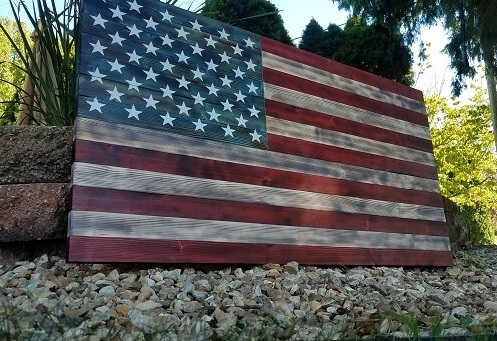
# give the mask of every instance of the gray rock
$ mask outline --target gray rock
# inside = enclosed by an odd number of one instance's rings
[[[138,304],[133,307],[141,311],[144,311],[156,308],[162,307],[162,304],[158,302],[150,301],[150,300]]]

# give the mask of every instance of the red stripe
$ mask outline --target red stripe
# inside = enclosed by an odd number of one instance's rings
[[[423,139],[415,136],[404,134],[381,128],[333,116],[271,100],[265,100],[266,115],[277,118],[314,126],[321,128],[340,132],[405,147],[431,153],[433,152],[431,140]]]
[[[261,50],[274,54],[320,69],[366,84],[394,93],[419,101],[423,101],[423,95],[421,91],[409,87],[400,83],[363,71],[311,53],[306,51],[295,48],[274,40],[265,37],[261,37]]]
[[[75,161],[152,171],[195,177],[205,177],[210,179],[228,181],[272,187],[276,187],[322,193],[348,196],[437,207],[444,207],[441,196],[437,193],[403,189],[324,177],[293,172],[270,169],[233,163],[159,152],[155,151],[88,141],[84,140],[76,140],[74,148],[75,152]]]
[[[131,262],[160,263],[204,263],[239,264],[255,264],[276,263],[283,264],[293,261],[303,264],[328,265],[346,265],[419,266],[453,266],[452,255],[451,251],[429,251],[351,248],[302,246],[265,244],[233,243],[224,243],[193,241],[139,239],[127,238],[110,238],[71,236],[68,239],[69,250],[68,255],[68,262],[93,262],[108,263]]]
[[[361,214],[353,214],[315,210],[286,207],[271,206],[263,204],[236,202],[169,195],[115,190],[89,187],[73,186],[72,205],[72,210],[79,211],[110,212],[115,213],[175,217],[208,220],[231,221],[254,223],[350,230],[441,236],[448,236],[446,223],[376,216]]]
[[[432,179],[438,179],[436,168],[432,166],[380,156],[338,147],[325,145],[321,144],[273,134],[268,134],[268,141],[269,149],[273,151],[300,156],[362,167],[372,169],[409,175],[414,176]]]
[[[263,73],[265,83],[276,85],[294,90],[300,92],[348,105],[354,107],[359,108],[382,115],[423,126],[428,128],[428,120],[427,115],[398,106],[369,98],[350,92],[328,86],[295,76],[267,68],[264,68]]]

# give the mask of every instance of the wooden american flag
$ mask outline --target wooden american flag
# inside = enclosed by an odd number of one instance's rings
[[[81,45],[78,55],[78,105],[75,132],[75,161],[73,167],[72,205],[68,235],[70,261],[85,262],[235,263],[283,263],[291,261],[307,264],[349,265],[444,266],[453,264],[422,93],[405,86],[155,0],[83,0]]]

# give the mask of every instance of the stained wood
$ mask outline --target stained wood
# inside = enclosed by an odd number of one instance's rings
[[[305,141],[317,143],[325,145],[338,147],[361,152],[407,161],[433,166],[435,165],[434,157],[431,153],[423,152],[395,145],[380,142],[360,137],[320,128],[313,126],[285,120],[267,117],[267,129],[274,135],[278,135]]]
[[[436,180],[438,179],[435,166],[431,166],[407,161],[399,160],[383,156],[378,156],[343,148],[300,140],[296,140],[288,137],[271,134],[268,134],[268,141],[272,149],[277,152],[293,155],[302,156],[311,159],[315,159],[322,160],[372,169],[376,170],[396,173]]]
[[[308,65],[322,69],[335,74],[391,92],[419,101],[423,101],[423,96],[422,92],[404,85],[370,73],[337,62],[309,52],[300,49],[292,48],[285,44],[265,37],[261,37],[261,45],[264,51],[293,60]]]
[[[413,111],[412,115],[419,113],[425,114],[425,109],[423,101],[418,101],[390,92],[381,90],[381,89],[334,74],[318,68],[302,64],[293,60],[262,51],[263,66],[265,67],[265,80],[271,84],[279,75],[281,81],[295,79],[294,77],[298,77],[298,82],[304,89],[308,83],[313,87],[325,89],[327,88],[331,90],[338,89],[342,90],[342,94],[353,94],[362,97],[363,100],[368,99],[385,103],[391,104],[398,108],[404,108]],[[274,70],[278,72],[270,72]]]
[[[265,98],[275,101],[318,112],[381,128],[387,129],[399,133],[411,135],[426,139],[430,139],[429,131],[424,127],[420,125],[408,124],[404,121],[344,104],[282,87],[266,83],[264,87]]]
[[[187,263],[264,264],[272,262],[283,264],[292,261],[296,261],[301,264],[310,264],[323,265],[332,264],[349,266],[354,265],[412,266],[446,266],[452,263],[452,253],[448,251],[402,250],[324,247],[263,244],[255,244],[235,242],[231,243],[220,243],[201,241],[163,240],[157,240],[126,238],[105,238],[70,236],[68,240],[69,246],[69,262],[129,262],[164,263]]]
[[[393,187],[439,193],[438,181],[394,173],[373,170],[364,168],[295,156],[288,156],[281,153],[248,148],[242,151],[230,145],[217,142],[204,140],[201,144],[186,137],[180,135],[128,126],[83,118],[77,118],[76,138],[140,148],[196,157],[206,157],[207,159],[230,162],[247,165],[264,167],[332,178]]]
[[[128,214],[162,216],[211,220],[250,222],[264,224],[279,224],[291,226],[304,226],[318,228],[355,230],[409,234],[448,236],[445,222],[422,221],[360,214],[351,214],[347,213],[272,206],[256,203],[231,202],[226,200],[218,200],[151,193],[134,192],[91,187],[86,187],[75,185],[72,189],[72,208],[76,211],[89,211]]]
[[[342,196],[277,188],[271,188],[225,181],[197,178],[117,167],[90,164],[76,162],[73,166],[74,172],[73,185],[107,188],[132,191],[195,197],[251,203],[263,203],[268,205],[332,211],[351,213],[359,213],[411,219],[438,221],[445,221],[443,209],[424,206]]]
[[[213,220],[205,220],[186,218],[149,216],[145,215],[119,214],[104,212],[86,212],[73,210],[70,215],[71,222],[78,225],[78,229],[69,231],[70,236],[78,236],[110,238],[136,238],[151,239],[205,241],[230,243],[242,240],[246,243],[265,244],[279,244],[301,246],[357,247],[364,248],[424,250],[449,251],[450,247],[447,237],[439,236],[377,232],[367,231],[313,228],[296,226],[277,225]]]
[[[391,144],[412,149],[418,150],[429,153],[433,153],[433,147],[430,140],[421,138],[414,136],[395,132],[381,128],[353,121],[339,117],[329,115],[287,104],[269,100],[265,100],[265,107],[268,116],[289,121],[305,124],[350,135]]]
[[[113,144],[93,142],[85,140],[76,140],[74,146],[75,162],[80,162],[130,168],[195,177],[207,177],[214,180],[231,181],[262,186],[275,187],[364,198],[436,207],[444,207],[441,197],[438,193],[403,189],[386,186],[376,185],[301,173],[214,160],[130,147]],[[112,158],[107,157],[112,154]],[[211,170],[207,174],[206,170]]]

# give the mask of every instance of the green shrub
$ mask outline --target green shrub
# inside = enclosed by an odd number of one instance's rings
[[[465,205],[461,207],[461,219],[469,234],[471,245],[478,245],[495,244],[495,221],[493,221],[491,211],[480,205],[473,207]]]

